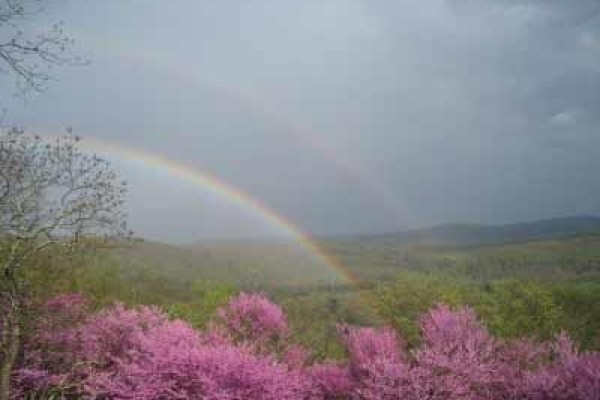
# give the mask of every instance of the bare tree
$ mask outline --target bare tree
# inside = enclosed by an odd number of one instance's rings
[[[16,129],[0,134],[0,258],[2,273],[0,280],[0,309],[4,308],[0,336],[0,400],[9,399],[11,373],[20,347],[21,327],[27,291],[21,279],[22,271],[32,260],[48,251],[61,251],[70,252],[83,246],[101,246],[130,236],[125,221],[124,200],[126,185],[102,158],[81,152],[77,146],[78,138],[69,134],[48,140],[35,136],[29,136]]]
[[[36,23],[36,17],[44,16],[44,5],[49,0],[0,0],[0,71],[11,73],[15,75],[18,87],[25,92],[29,90],[42,91],[51,77],[50,70],[53,65],[76,64],[86,64],[80,57],[71,55],[73,40],[64,31],[62,21],[54,23],[46,29],[40,30]]]

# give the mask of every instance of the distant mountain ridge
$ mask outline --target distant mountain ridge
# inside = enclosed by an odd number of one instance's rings
[[[584,234],[600,234],[600,217],[586,216],[573,216],[499,225],[455,224],[447,224],[426,228],[393,233],[362,235],[344,235],[335,238],[336,240],[370,242],[385,245],[419,244],[430,245],[465,247],[558,238]]]

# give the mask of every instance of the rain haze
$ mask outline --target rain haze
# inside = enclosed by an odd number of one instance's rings
[[[271,236],[280,230],[254,210],[211,186],[169,170],[173,163],[211,177],[308,233],[317,235],[387,232],[455,221],[492,224],[579,214],[600,215],[600,5],[596,0],[384,1],[295,1],[196,1],[112,0],[99,2],[55,2],[45,17],[63,19],[79,53],[91,59],[90,65],[59,69],[46,92],[26,98],[3,96],[8,121],[42,133],[61,133],[66,125],[113,161],[129,182],[131,225],[141,236],[175,242],[189,242],[209,238]],[[3,93],[13,93],[12,78],[1,74]]]

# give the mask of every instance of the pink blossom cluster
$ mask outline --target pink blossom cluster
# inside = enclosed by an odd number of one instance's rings
[[[49,301],[37,332],[28,343],[20,368],[14,373],[15,399],[33,395],[53,394],[67,398],[142,399],[431,399],[600,399],[600,354],[578,352],[573,342],[564,334],[551,342],[541,343],[525,340],[506,341],[494,338],[478,321],[473,311],[467,308],[456,310],[441,305],[421,317],[422,338],[420,347],[409,350],[395,331],[385,328],[339,326],[339,333],[348,353],[347,360],[310,363],[310,351],[292,342],[284,311],[260,294],[241,294],[219,311],[215,322],[204,332],[195,331],[184,321],[170,319],[156,307],[128,308],[118,304],[96,313],[83,313],[87,302],[82,298],[65,296]]]
[[[271,302],[264,295],[243,293],[231,299],[226,307],[220,308],[217,312],[219,318],[216,325],[212,325],[211,329],[221,329],[233,342],[252,347],[258,351],[266,351],[273,350],[286,342],[289,334],[289,329],[286,317],[283,311],[278,305]]]

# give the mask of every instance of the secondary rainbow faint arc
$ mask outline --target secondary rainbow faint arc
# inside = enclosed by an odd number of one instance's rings
[[[214,82],[206,82],[188,70],[183,69],[172,63],[166,62],[158,55],[150,52],[132,51],[120,54],[111,43],[108,47],[108,54],[116,55],[133,61],[150,65],[167,74],[176,77],[201,88],[208,88],[229,99],[233,99],[236,103],[249,107],[251,111],[266,118],[287,133],[291,135],[314,150],[347,176],[351,177],[372,193],[377,195],[378,199],[389,214],[398,220],[410,221],[410,216],[401,205],[397,196],[390,192],[388,188],[380,183],[359,160],[339,152],[333,143],[329,142],[320,134],[311,132],[306,126],[301,125],[283,111],[280,106],[268,101],[257,93],[226,85],[220,85]]]
[[[251,212],[257,215],[262,219],[292,237],[297,243],[327,266],[338,273],[351,284],[356,285],[359,281],[352,272],[347,270],[336,257],[328,254],[316,244],[310,236],[302,231],[284,217],[266,206],[256,199],[229,184],[211,173],[197,169],[184,163],[175,161],[160,154],[92,138],[87,137],[81,140],[81,147],[92,152],[102,152],[127,159],[135,160],[151,166],[160,168],[177,177],[189,182],[223,198],[227,201]]]

